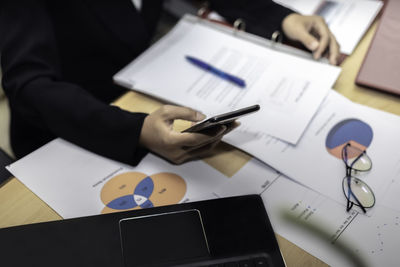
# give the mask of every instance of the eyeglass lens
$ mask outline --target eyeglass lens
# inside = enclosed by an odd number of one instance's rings
[[[365,183],[361,180],[357,178],[352,176],[348,177],[346,176],[343,180],[343,190],[345,195],[347,199],[355,204],[355,205],[360,206],[360,205],[364,207],[364,208],[368,208],[374,206],[375,202],[375,198],[373,193],[370,187]],[[351,191],[354,194],[349,194],[349,185],[351,189]],[[358,200],[358,201],[353,197],[355,196]]]
[[[343,148],[342,153],[342,158],[346,165],[354,170],[359,171],[367,171],[371,169],[372,165],[372,163],[370,159],[364,151],[354,146],[352,146],[348,144]]]

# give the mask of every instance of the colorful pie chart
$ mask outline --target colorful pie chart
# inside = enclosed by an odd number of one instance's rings
[[[326,147],[329,153],[334,156],[340,159],[342,158],[341,154],[344,146],[349,143],[353,146],[358,148],[362,150],[366,150],[372,142],[373,136],[373,132],[371,127],[366,123],[360,120],[356,119],[348,119],[340,122],[335,125],[329,132],[326,139]]]
[[[149,176],[143,173],[137,172],[127,172],[115,176],[108,181],[103,187],[100,194],[100,197],[105,206],[101,213],[107,213],[119,211],[146,208],[163,205],[176,204],[182,200],[186,192],[186,184],[183,178],[176,174],[172,173],[160,173]]]

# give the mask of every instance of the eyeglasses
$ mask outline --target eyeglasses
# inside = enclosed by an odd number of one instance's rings
[[[375,198],[374,194],[369,186],[364,182],[358,178],[352,175],[361,172],[365,172],[371,170],[372,166],[372,161],[367,155],[365,149],[364,151],[348,143],[342,148],[342,158],[346,166],[346,175],[343,180],[342,185],[343,190],[344,194],[347,199],[347,212],[355,205],[361,208],[364,213],[366,213],[366,208],[370,208],[374,206],[375,202]]]

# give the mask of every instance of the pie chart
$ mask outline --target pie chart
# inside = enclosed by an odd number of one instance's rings
[[[166,172],[154,174],[150,176],[140,172],[126,172],[115,176],[108,181],[103,187],[100,194],[100,198],[105,206],[101,213],[107,213],[128,210],[138,209],[164,205],[175,204],[182,200],[186,192],[186,184],[183,178],[176,174]]]
[[[342,158],[341,154],[344,146],[349,143],[353,146],[358,148],[362,150],[366,150],[372,142],[373,136],[373,132],[371,127],[366,123],[360,120],[356,119],[348,119],[340,122],[335,125],[329,132],[326,139],[326,147],[328,152],[332,155],[340,159]]]

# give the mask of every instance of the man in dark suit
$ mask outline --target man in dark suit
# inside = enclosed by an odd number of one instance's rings
[[[0,39],[1,65],[3,72],[3,86],[9,99],[11,111],[11,142],[15,155],[19,158],[36,149],[56,137],[60,137],[101,155],[134,165],[150,150],[174,162],[179,163],[208,154],[227,130],[223,126],[210,135],[191,133],[178,133],[173,131],[171,125],[174,119],[183,119],[196,122],[205,116],[187,107],[165,106],[151,114],[131,113],[108,104],[122,94],[125,90],[112,83],[112,76],[148,47],[162,10],[162,0],[143,1],[140,10],[134,6],[131,0],[74,0],[62,1],[40,0],[2,0],[0,10]],[[211,1],[211,7],[231,22],[239,17],[245,20],[249,31],[269,38],[274,31],[280,30],[289,38],[302,42],[305,46],[314,51],[317,59],[328,47],[331,62],[335,63],[338,53],[338,45],[323,20],[318,17],[301,16],[268,0],[240,1],[216,1]],[[310,35],[313,30],[317,35]]]

